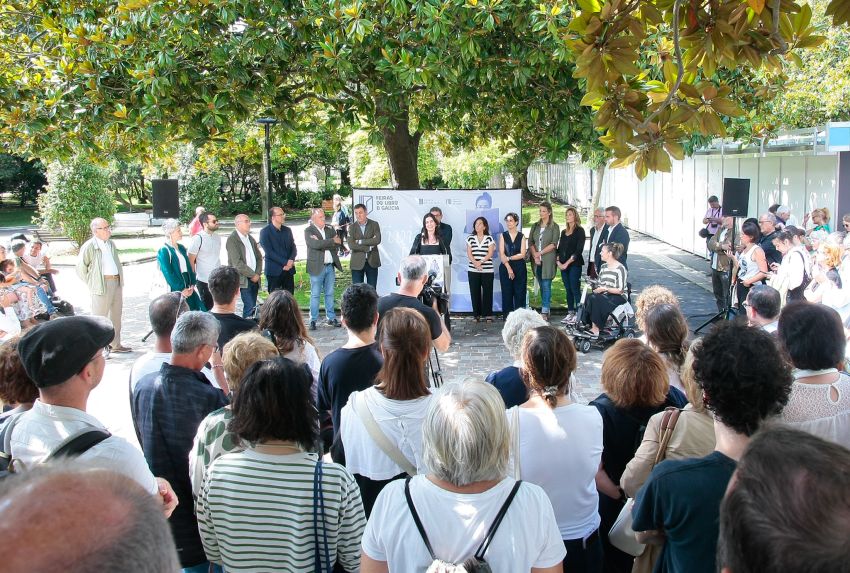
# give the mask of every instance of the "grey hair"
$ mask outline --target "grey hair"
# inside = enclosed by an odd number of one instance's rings
[[[53,569],[59,558],[73,564],[72,570],[82,573],[109,571],[130,571],[144,573],[179,572],[180,565],[172,534],[158,500],[125,474],[101,468],[93,468],[74,460],[57,460],[46,464],[40,464],[6,478],[0,487],[0,503],[11,527],[3,528],[4,567],[9,571],[42,571]],[[32,541],[32,536],[41,533],[49,536],[58,532],[65,532],[65,540],[44,538],[37,552],[18,551],[6,552],[7,548]],[[102,522],[106,514],[115,518],[108,527],[75,527],[82,521]],[[90,503],[95,494],[99,503]]]
[[[403,281],[414,281],[419,280],[424,277],[427,270],[427,265],[425,259],[418,255],[410,255],[402,260],[400,271]]]
[[[780,205],[777,209],[777,213],[790,213],[791,211],[790,207],[786,205]]]
[[[216,346],[220,329],[219,321],[209,313],[197,311],[191,311],[182,314],[176,321],[170,337],[173,352],[177,354],[186,354],[194,351],[203,344]]]
[[[104,218],[99,217],[93,218],[90,223],[90,230],[94,233],[95,230],[100,221],[104,221],[102,222],[107,222]]]
[[[547,326],[548,324],[539,313],[531,309],[525,308],[519,308],[509,313],[502,330],[502,337],[504,344],[511,356],[515,359],[519,359],[523,339],[526,333],[532,329],[541,326]]]
[[[326,215],[323,209],[321,208],[314,208],[310,209],[311,217],[320,213],[324,216]]]
[[[205,207],[201,206],[197,206],[199,207],[196,207],[195,212],[196,216],[198,216],[204,212],[205,212]]]
[[[180,227],[180,222],[173,218],[169,218],[163,223],[161,227],[163,232],[166,237],[170,237],[173,232]]]
[[[509,456],[509,430],[505,413],[505,405],[498,391],[491,385],[477,380],[448,383],[439,389],[432,397],[425,416],[422,432],[423,446],[423,463],[431,474],[456,486],[464,486],[476,482],[503,479],[506,474]]]
[[[776,216],[772,213],[768,212],[764,214],[763,213],[762,217],[767,219],[770,222],[776,226],[777,220]]]

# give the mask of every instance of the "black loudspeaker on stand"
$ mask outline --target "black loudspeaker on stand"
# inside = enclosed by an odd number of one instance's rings
[[[153,208],[153,218],[158,219],[179,218],[179,212],[178,179],[153,179],[152,184]]]
[[[735,236],[738,217],[748,217],[748,211],[750,179],[724,178],[722,205],[723,217],[731,216],[733,220],[729,240],[732,248],[730,252],[734,255]],[[726,307],[714,315],[694,330],[696,335],[707,326],[719,320],[730,320],[734,315],[732,308],[732,295],[734,288],[732,281],[733,265],[731,259],[727,272],[728,290],[726,298]]]

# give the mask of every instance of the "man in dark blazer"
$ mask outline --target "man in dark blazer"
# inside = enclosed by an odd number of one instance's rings
[[[234,220],[235,229],[228,238],[226,242],[226,249],[228,257],[228,264],[236,269],[240,275],[240,293],[243,304],[243,318],[251,317],[256,306],[260,283],[262,264],[262,258],[257,241],[250,234],[251,220],[246,214],[238,214]]]
[[[619,243],[623,245],[623,252],[618,261],[628,269],[627,260],[627,255],[630,238],[628,231],[623,226],[620,222],[621,216],[621,210],[615,206],[610,206],[605,209],[605,222],[606,226],[601,235],[600,244],[611,243]],[[597,269],[601,268],[601,254],[597,252],[596,259]]]
[[[284,225],[285,221],[285,213],[281,207],[272,207],[269,211],[269,224],[261,230],[259,242],[265,252],[265,274],[267,278],[267,288],[269,293],[282,288],[294,295],[295,260],[297,253],[296,247],[291,229]]]
[[[376,289],[378,270],[381,264],[378,247],[381,242],[380,225],[375,221],[368,219],[366,206],[361,203],[354,206],[355,221],[348,225],[348,238],[349,248],[351,252],[350,265],[352,276],[352,284],[363,283],[364,281]]]
[[[593,223],[590,228],[590,242],[588,256],[588,264],[587,273],[588,277],[593,279],[597,278],[598,274],[599,265],[601,265],[600,250],[602,243],[601,239],[602,233],[605,228],[604,221],[604,214],[605,212],[603,208],[598,208],[594,211],[593,218]]]
[[[305,240],[308,249],[307,262],[307,271],[310,277],[311,287],[310,314],[310,330],[315,330],[319,312],[319,300],[323,289],[324,295],[327,323],[332,326],[340,327],[341,323],[336,318],[334,308],[335,270],[343,271],[337,252],[342,241],[337,235],[333,227],[326,224],[325,213],[321,208],[314,208],[311,212],[311,221],[304,230]]]

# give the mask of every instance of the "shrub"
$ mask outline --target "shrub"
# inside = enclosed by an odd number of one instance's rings
[[[108,190],[108,177],[105,170],[79,157],[67,162],[53,161],[48,167],[47,174],[48,188],[38,196],[39,215],[35,221],[44,227],[59,230],[68,237],[77,248],[91,236],[90,221],[99,216],[111,222],[115,212],[115,206],[112,193]]]
[[[223,179],[219,173],[200,173],[181,183],[179,192],[180,200],[180,221],[189,222],[194,217],[195,207],[204,206],[208,212],[218,215],[223,214],[222,207],[221,190]]]

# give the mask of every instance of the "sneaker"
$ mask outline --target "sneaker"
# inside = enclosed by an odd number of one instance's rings
[[[316,325],[316,321],[312,320],[311,319],[309,326],[309,330],[314,331],[317,329]]]
[[[331,320],[326,321],[328,325],[333,327],[337,327],[337,328],[342,326],[340,322],[335,318]]]
[[[111,346],[111,353],[129,353],[134,351],[130,348],[122,345],[117,345],[119,346]]]

